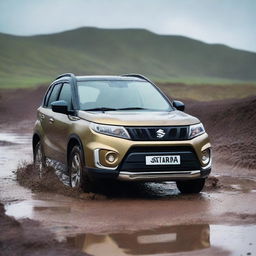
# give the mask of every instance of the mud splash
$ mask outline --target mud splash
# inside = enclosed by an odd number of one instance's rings
[[[98,184],[95,188],[95,193],[85,193],[80,189],[74,189],[69,186],[69,179],[65,172],[65,167],[57,162],[48,160],[47,163],[48,167],[44,169],[44,174],[42,178],[40,178],[34,169],[32,164],[22,163],[16,171],[16,177],[19,184],[30,189],[34,192],[48,192],[87,200],[113,198],[141,198],[156,199],[170,197],[170,196],[174,197],[178,196],[182,197],[176,187],[175,183],[171,182],[155,183],[133,183],[110,181],[105,181]],[[218,178],[214,177],[210,177],[207,181],[205,190],[214,190],[220,187]]]
[[[50,166],[44,169],[44,173],[42,178],[40,178],[34,168],[33,164],[22,163],[18,167],[16,171],[16,178],[19,184],[26,187],[30,189],[34,192],[41,192],[56,193],[62,195],[76,198],[89,200],[100,199],[105,198],[101,195],[98,195],[94,193],[85,193],[80,189],[74,189],[66,185],[65,182],[67,182],[64,174],[65,179],[63,178],[63,174],[57,170]],[[58,172],[59,176],[55,174]]]

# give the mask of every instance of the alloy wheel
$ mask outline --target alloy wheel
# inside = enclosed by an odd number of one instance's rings
[[[80,186],[81,178],[81,161],[80,157],[78,153],[75,153],[73,156],[71,164],[71,186],[74,188],[78,188]]]

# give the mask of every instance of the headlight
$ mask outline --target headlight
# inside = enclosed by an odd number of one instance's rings
[[[91,122],[90,127],[95,132],[107,135],[112,136],[118,137],[126,139],[130,139],[130,137],[127,131],[124,127],[120,126],[115,126],[107,125],[92,123]]]
[[[200,135],[204,133],[205,131],[204,127],[202,123],[198,123],[200,124],[191,125],[189,129],[189,139],[193,138]]]

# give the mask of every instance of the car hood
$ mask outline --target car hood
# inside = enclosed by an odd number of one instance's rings
[[[131,126],[171,126],[186,125],[190,125],[195,124],[200,122],[199,119],[180,111],[175,110],[170,112],[161,112],[127,111],[108,111],[104,112],[94,111],[89,112],[87,111],[79,111],[78,116],[82,119],[93,122],[97,123],[114,125]]]

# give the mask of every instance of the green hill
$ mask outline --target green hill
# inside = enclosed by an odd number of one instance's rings
[[[203,82],[214,83],[256,81],[256,53],[233,49],[223,45],[213,45],[179,36],[168,36],[158,35],[145,30],[137,29],[110,29],[82,28],[60,33],[25,37],[0,34],[0,87],[24,87],[51,80],[59,74],[72,71],[76,74],[108,74],[141,73],[154,80],[165,82],[172,81],[198,83]]]

